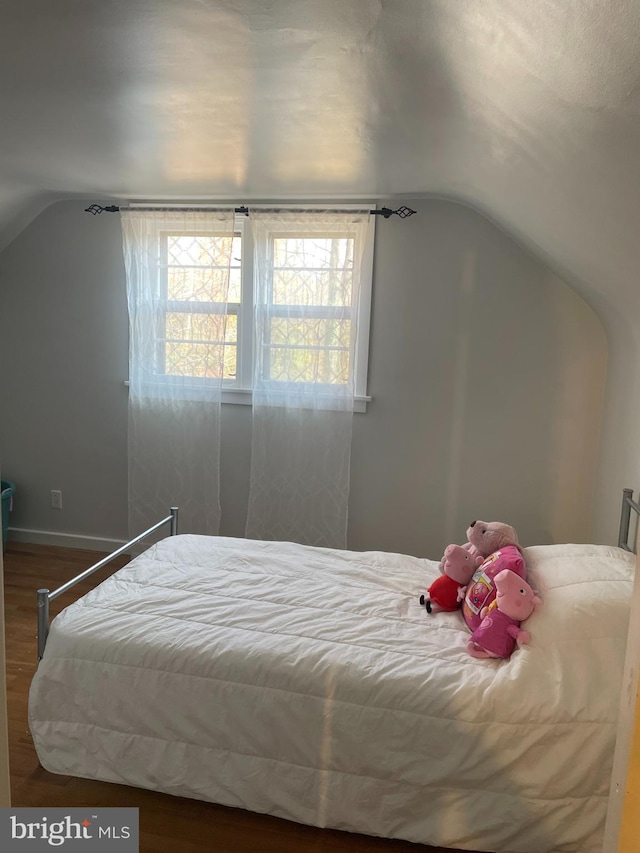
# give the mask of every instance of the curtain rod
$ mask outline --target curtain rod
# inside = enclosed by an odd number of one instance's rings
[[[94,215],[104,212],[118,212],[122,210],[155,211],[213,212],[231,209],[218,207],[194,207],[182,206],[178,207],[164,206],[157,206],[126,208],[115,205],[103,206],[93,204],[84,210]],[[321,209],[316,212],[323,213],[327,212],[344,213],[367,212],[371,215],[380,215],[387,219],[395,214],[404,220],[417,212],[406,206],[402,206],[395,210],[385,207],[369,210],[364,209],[360,211],[344,209]],[[248,216],[250,211],[247,206],[234,207],[234,213]],[[284,208],[289,212],[314,212],[314,209],[302,208]],[[279,210],[283,208],[257,208],[261,210]]]

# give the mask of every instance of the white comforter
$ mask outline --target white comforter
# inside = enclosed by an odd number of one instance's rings
[[[541,546],[525,549],[530,579],[545,603],[525,624],[533,638],[506,662],[475,660],[464,651],[468,634],[459,612],[428,615],[417,599],[438,572],[436,562],[388,553],[334,551],[297,545],[187,535],[162,540],[56,618],[30,693],[30,725],[40,762],[52,772],[117,782],[264,812],[302,822],[456,848],[514,853],[596,853],[600,852],[610,777],[635,557],[616,548],[584,545]]]

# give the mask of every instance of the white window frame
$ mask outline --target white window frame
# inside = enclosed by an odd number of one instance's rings
[[[238,339],[237,347],[236,378],[222,380],[222,402],[226,404],[252,405],[254,340],[255,336],[253,283],[254,251],[251,229],[248,225],[248,219],[244,214],[236,213],[234,233],[240,233],[242,244],[241,280],[241,300],[238,306],[234,303],[230,314],[236,314]],[[371,399],[367,394],[367,388],[373,269],[373,261],[376,217],[370,214],[365,245],[363,249],[358,310],[358,334],[356,342],[354,371],[355,389],[354,412],[366,412],[367,404]],[[304,209],[325,209],[330,206],[332,210],[361,210],[368,206],[366,202],[361,204],[338,205],[334,204],[304,205]],[[282,209],[303,207],[299,204],[285,205],[277,204]],[[251,205],[251,208],[272,208],[274,204]],[[159,382],[165,377],[170,382],[171,376],[160,374],[157,378]],[[203,380],[194,377],[194,385],[201,385]],[[158,230],[158,240],[162,233]]]

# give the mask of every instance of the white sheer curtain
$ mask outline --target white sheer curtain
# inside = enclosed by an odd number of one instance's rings
[[[369,221],[367,212],[251,211],[251,223],[254,246],[255,354],[251,472],[246,534],[248,538],[285,540],[343,549],[346,545],[352,427],[355,387],[354,367],[357,338],[361,264]]]
[[[143,211],[130,210],[121,212],[130,326],[129,379],[129,535],[135,536],[165,515],[172,504],[180,507],[180,532],[217,534],[220,516],[219,483],[220,410],[222,381],[234,351],[235,331],[227,309],[234,226],[234,211],[209,212]]]

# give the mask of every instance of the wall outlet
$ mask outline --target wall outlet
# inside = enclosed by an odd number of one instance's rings
[[[51,490],[51,507],[55,509],[62,509],[62,492],[59,490]]]

